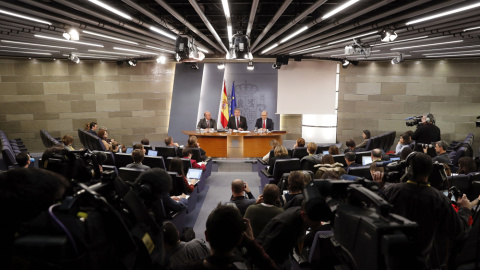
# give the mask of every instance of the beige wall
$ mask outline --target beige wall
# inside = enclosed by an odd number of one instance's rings
[[[22,60],[0,59],[0,129],[6,131],[8,138],[22,138],[29,151],[43,151],[44,147],[40,139],[39,130],[45,128],[54,138],[69,134],[75,137],[75,147],[82,147],[77,136],[77,129],[82,128],[86,122],[95,121],[108,128],[109,136],[125,144],[131,144],[144,138],[160,141],[166,136],[168,129],[175,64],[160,65],[155,62],[139,62],[135,68],[124,64],[119,66],[114,62],[82,61],[78,64],[64,60]]]
[[[475,59],[471,60],[443,60],[421,61],[407,61],[397,65],[393,65],[389,62],[362,62],[356,67],[351,65],[346,69],[342,69],[340,73],[337,140],[344,143],[347,139],[352,138],[357,142],[361,141],[362,130],[369,129],[374,136],[383,132],[395,130],[398,135],[410,129],[414,131],[415,127],[406,127],[404,118],[431,112],[435,117],[438,125],[441,130],[442,138],[448,141],[464,139],[468,133],[472,132],[476,133],[475,144],[475,153],[480,141],[480,128],[475,128],[475,117],[480,115],[480,60]]]

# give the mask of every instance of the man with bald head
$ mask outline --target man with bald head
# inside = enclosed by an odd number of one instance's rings
[[[198,125],[197,123],[197,128],[204,129],[211,128],[215,130],[217,130],[217,127],[215,119],[212,119],[211,114],[208,110],[204,114],[204,118],[199,120]]]
[[[269,114],[265,111],[262,111],[261,116],[261,118],[257,119],[255,126],[256,128],[260,129],[269,130],[273,130],[274,128],[274,124],[272,120],[273,119],[267,118]]]
[[[242,216],[244,215],[247,208],[251,205],[255,203],[255,198],[251,192],[249,188],[248,184],[240,179],[237,179],[233,180],[231,185],[232,195],[229,203],[235,204]]]

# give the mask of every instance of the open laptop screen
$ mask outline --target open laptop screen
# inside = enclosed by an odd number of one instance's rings
[[[323,151],[323,153],[324,155],[329,154],[329,153],[328,149],[327,151]]]
[[[153,150],[148,150],[148,151],[147,155],[150,156],[157,156],[157,151]]]
[[[133,147],[127,147],[126,152],[127,154],[131,154],[133,150]]]
[[[187,175],[187,179],[200,179],[203,171],[202,169],[198,169],[190,168],[188,171]]]
[[[362,165],[364,165],[372,163],[372,157],[370,156],[363,156],[362,159]]]

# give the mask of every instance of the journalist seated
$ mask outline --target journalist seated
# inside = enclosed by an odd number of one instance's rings
[[[416,242],[414,251],[420,261],[427,266],[429,262],[429,254],[433,247],[434,243],[434,239],[445,239],[449,238],[458,239],[465,237],[469,227],[468,221],[471,214],[472,203],[464,196],[457,198],[458,214],[454,209],[449,198],[434,188],[430,186],[428,179],[433,167],[432,162],[432,158],[428,155],[423,153],[413,152],[406,159],[408,181],[402,183],[394,184],[385,189],[381,196],[393,205],[392,212],[413,221],[417,222],[419,227],[416,234]]]
[[[126,167],[128,168],[132,168],[142,170],[146,170],[150,169],[150,167],[146,165],[143,165],[142,163],[144,159],[144,151],[143,151],[140,149],[136,149],[132,151],[132,155],[131,153],[134,162],[127,165]]]
[[[150,209],[154,212],[157,222],[163,221],[164,216],[162,216],[162,209],[159,209],[160,205],[158,200],[161,200],[167,214],[170,212],[179,212],[185,209],[188,202],[185,194],[178,196],[170,196],[169,193],[172,188],[172,180],[169,174],[165,170],[158,168],[153,168],[145,171],[138,177],[135,183],[135,187],[143,200],[148,209]]]

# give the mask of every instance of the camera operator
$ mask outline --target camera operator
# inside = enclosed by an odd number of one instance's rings
[[[456,239],[463,237],[469,229],[468,221],[471,211],[472,205],[465,195],[457,199],[458,214],[452,206],[449,198],[428,184],[428,179],[433,167],[431,157],[425,154],[414,152],[408,156],[406,160],[409,167],[407,169],[408,181],[406,182],[392,185],[381,194],[393,207],[391,212],[402,216],[415,222],[419,225],[416,235],[415,254],[417,254],[419,260],[427,266],[429,258],[429,253],[433,246],[435,237],[445,239],[448,237]]]
[[[431,144],[432,142],[436,142],[441,140],[441,133],[439,128],[435,124],[435,120],[434,116],[430,113],[422,116],[422,122],[418,124],[418,126],[411,138],[416,142],[415,148],[414,150],[418,152],[422,152],[423,150],[421,144]],[[433,148],[431,150],[429,149],[427,154],[433,157],[436,155]]]

